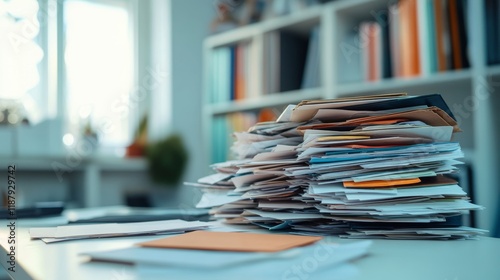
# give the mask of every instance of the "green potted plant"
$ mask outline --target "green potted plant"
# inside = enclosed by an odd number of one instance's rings
[[[151,179],[155,184],[156,187],[147,191],[133,192],[126,194],[127,205],[131,206],[148,207],[165,204],[164,202],[173,203],[177,194],[177,187],[181,180],[188,161],[188,152],[180,135],[176,134],[172,134],[157,142],[152,142],[148,143],[147,136],[147,117],[144,117],[141,121],[134,140],[132,144],[127,147],[127,157],[138,157],[143,156],[146,160],[148,164],[148,171]]]
[[[155,143],[149,144],[146,148],[146,157],[148,161],[150,175],[153,181],[159,184],[171,187],[178,185],[181,179],[188,161],[188,153],[185,147],[181,136],[177,134],[172,134],[164,139]]]

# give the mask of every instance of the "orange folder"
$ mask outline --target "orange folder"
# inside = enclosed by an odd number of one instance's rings
[[[306,245],[319,241],[322,237],[275,234],[263,234],[235,232],[219,232],[196,231],[175,236],[141,243],[137,244],[144,247],[187,249],[226,251],[255,252],[275,252]]]

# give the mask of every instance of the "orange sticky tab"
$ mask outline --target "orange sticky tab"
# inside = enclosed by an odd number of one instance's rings
[[[359,182],[355,182],[351,181],[343,182],[343,186],[345,187],[364,188],[372,188],[387,187],[391,187],[405,185],[420,183],[422,181],[418,178],[412,178],[412,179],[390,180],[378,180]]]

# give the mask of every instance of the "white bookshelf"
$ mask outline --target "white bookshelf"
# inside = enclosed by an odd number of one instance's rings
[[[484,15],[484,1],[468,0],[469,19],[468,24],[468,53],[471,67],[467,69],[427,74],[410,78],[391,78],[373,82],[350,82],[343,83],[338,79],[343,67],[339,63],[342,54],[339,46],[346,34],[354,29],[362,20],[375,20],[374,15],[395,2],[379,0],[338,0],[319,6],[313,7],[301,12],[271,19],[208,37],[204,43],[205,66],[205,102],[203,106],[204,142],[208,155],[211,147],[211,125],[214,117],[241,111],[247,111],[289,104],[295,104],[305,99],[331,98],[387,92],[406,92],[413,94],[440,93],[450,106],[451,110],[462,119],[460,124],[464,132],[456,138],[461,143],[466,154],[465,161],[472,164],[474,172],[475,194],[476,202],[487,208],[477,214],[479,226],[491,231],[495,225],[500,191],[500,173],[497,169],[500,165],[500,145],[497,131],[500,124],[498,109],[500,105],[500,66],[486,66]],[[299,90],[291,92],[263,95],[257,98],[219,104],[211,104],[209,98],[209,75],[210,53],[214,48],[249,41],[258,44],[260,60],[264,59],[263,48],[263,37],[269,32],[282,29],[291,29],[299,32],[306,31],[316,24],[320,24],[320,60],[321,86],[315,89]],[[262,79],[258,79],[258,87],[262,88]],[[206,156],[206,167],[210,162],[210,158]]]
[[[247,40],[253,39],[253,37],[258,36],[265,33],[284,28],[292,28],[305,29],[319,22],[323,13],[322,6],[318,6],[307,9],[303,12],[268,20],[255,24],[253,24],[209,37],[205,41],[205,48],[213,48]]]
[[[310,89],[291,91],[284,94],[277,93],[265,95],[259,98],[255,98],[244,100],[239,100],[232,102],[228,102],[217,104],[213,104],[208,108],[210,115],[217,115],[250,110],[258,109],[263,107],[263,103],[267,107],[273,107],[286,105],[296,103],[301,100],[308,99],[320,99],[324,97],[324,93],[322,88],[313,88],[315,89]]]
[[[357,83],[341,84],[336,89],[338,96],[344,96],[363,93],[390,92],[405,90],[416,89],[423,87],[434,87],[442,85],[460,84],[471,83],[472,79],[472,71],[468,69],[454,71],[437,73],[427,77],[418,77],[405,79],[401,78],[395,78],[383,80],[375,82],[366,82],[361,84]]]

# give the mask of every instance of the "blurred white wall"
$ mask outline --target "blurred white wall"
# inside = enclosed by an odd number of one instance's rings
[[[209,35],[209,24],[216,15],[213,0],[150,0],[151,18],[151,55],[149,63],[142,63],[142,72],[146,64],[165,71],[166,75],[158,87],[151,91],[151,107],[149,111],[156,115],[152,122],[149,131],[151,140],[159,139],[170,133],[179,133],[183,138],[189,152],[189,163],[185,174],[184,181],[194,181],[203,176],[207,168],[204,164],[205,151],[203,151],[201,119],[203,85],[202,74],[203,66],[202,47],[204,38]],[[177,205],[169,205],[173,207],[188,207],[194,205],[200,197],[198,191],[186,186],[179,186]],[[167,127],[170,121],[171,126]]]

